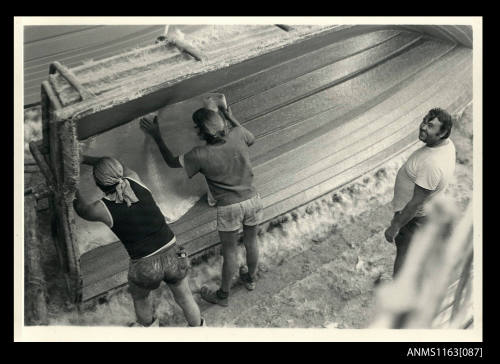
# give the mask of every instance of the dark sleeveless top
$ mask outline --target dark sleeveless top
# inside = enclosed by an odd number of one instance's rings
[[[150,191],[131,179],[127,178],[133,191],[139,200],[128,208],[125,202],[119,204],[104,198],[102,200],[108,209],[114,222],[111,229],[121,241],[132,259],[138,259],[146,256],[159,249],[172,240],[174,234],[166,223],[164,216],[154,200]]]

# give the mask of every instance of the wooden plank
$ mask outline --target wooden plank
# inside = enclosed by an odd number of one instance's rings
[[[399,35],[401,31],[393,30],[381,30],[348,38],[323,47],[299,56],[288,61],[260,71],[247,77],[234,82],[217,90],[217,92],[226,94],[228,102],[232,104],[263,91],[332,63],[357,54],[364,51],[381,44]]]
[[[251,150],[251,153],[254,154],[252,160],[255,165],[260,166],[266,163],[272,163],[278,157],[284,155],[284,152],[296,150],[297,145],[301,145],[308,141],[310,141],[331,129],[331,126],[338,126],[338,124],[327,124],[311,131],[311,132],[302,136],[297,136],[296,140],[289,142],[267,151],[263,155],[258,154]],[[404,84],[396,84],[396,86],[386,91],[386,94],[382,94],[373,99],[365,100],[365,103],[360,103],[360,106],[354,108],[346,113],[343,113],[342,109],[338,110],[333,110],[334,113],[338,113],[337,115],[341,116],[340,122],[350,120],[358,115],[368,108],[375,106],[377,103],[382,102],[384,98],[389,96],[403,86]],[[352,95],[352,100],[359,100],[362,98],[357,95]],[[260,146],[258,148],[264,148],[266,147]]]
[[[392,95],[384,95],[385,99],[377,98],[375,103],[371,103],[365,112],[369,109],[369,113],[364,113],[359,117],[354,117],[351,113],[348,118],[349,122],[345,122],[345,114],[341,114],[340,120],[336,120],[336,114],[331,118],[331,122],[314,134],[318,137],[313,139],[310,145],[313,149],[308,150],[319,159],[330,154],[331,148],[324,149],[332,140],[336,140],[335,151],[372,131],[376,131],[378,127],[384,127],[384,123],[391,118],[401,117],[440,91],[447,95],[455,95],[457,92],[450,92],[445,88],[470,71],[470,57],[452,65],[447,62],[441,63],[441,70],[437,66],[433,67],[437,72],[424,74],[425,76],[409,84],[405,82],[404,87],[399,92]],[[308,149],[307,144],[300,141],[300,135],[291,134],[291,139],[295,148],[291,149],[289,154],[281,154],[277,159],[265,164],[260,164],[255,167],[256,182],[260,185],[273,179],[272,176],[290,171],[297,172],[297,168],[304,165],[303,157]],[[447,67],[452,72],[443,75],[437,83],[432,75],[440,75]],[[320,115],[324,118],[329,115]]]
[[[374,107],[385,100],[391,100],[393,95],[397,93],[398,97],[402,99],[394,102],[404,102],[408,97],[412,97],[412,92],[417,92],[415,87],[419,87],[420,90],[430,87],[436,82],[433,76],[435,69],[435,73],[444,72],[449,66],[453,69],[458,69],[453,60],[460,56],[457,52],[453,53],[454,58],[446,57],[450,54],[445,55],[443,59],[439,59],[437,63],[409,77],[403,81],[364,103],[358,107],[353,108],[349,105],[333,105],[333,107],[319,114],[312,115],[308,118],[292,123],[281,129],[269,134],[265,134],[257,139],[254,146],[263,157],[263,158],[255,157],[257,169],[256,171],[257,175],[262,176],[263,163],[257,164],[266,156],[271,164],[272,163],[269,151],[279,146],[289,143],[301,144],[304,140],[302,138],[313,130],[320,129],[326,133],[327,124],[333,127],[338,127],[347,120],[351,120],[368,108]],[[274,168],[280,167],[280,163],[276,162]],[[418,82],[412,82],[418,77]],[[354,126],[351,122],[348,126]]]
[[[128,282],[128,270],[121,270],[110,276],[106,277],[91,284],[82,287],[82,301],[86,301],[90,299],[98,296],[109,291],[118,287],[126,285]]]
[[[234,114],[238,116],[242,122],[253,119],[289,104],[297,99],[314,92],[323,87],[330,87],[335,84],[352,76],[376,66],[384,62],[405,51],[409,51],[413,47],[417,47],[417,42],[421,36],[411,34],[402,34],[368,50],[340,60],[324,66],[311,72],[302,75],[235,103],[229,98],[230,104]],[[309,58],[302,61],[308,63]]]
[[[58,71],[60,75],[78,92],[82,100],[84,100],[95,96],[84,87],[81,84],[72,72],[66,67],[57,61],[51,63],[49,70],[49,74],[53,74]]]
[[[86,275],[91,273],[95,270],[112,262],[112,259],[106,260],[106,256],[115,254],[117,254],[113,252],[120,247],[125,251],[125,254],[120,253],[118,256],[122,257],[122,258],[127,256],[126,251],[121,242],[117,241],[112,243],[98,247],[87,252],[81,255],[80,259],[82,264],[82,270],[81,268],[82,275]],[[101,258],[101,262],[97,261]]]
[[[324,110],[328,110],[335,106],[341,106],[338,110],[330,110],[330,112],[339,114],[344,108],[357,104],[361,105],[373,96],[373,90],[380,93],[403,81],[408,76],[417,72],[435,59],[450,51],[449,47],[444,48],[426,47],[430,45],[425,42],[422,46],[409,51],[364,73],[319,93],[308,96],[280,109],[253,120],[245,126],[256,135],[260,136],[273,131],[278,133],[283,128],[290,124],[296,123]],[[270,150],[262,146],[258,148],[251,149],[251,156],[258,164],[263,158],[269,160],[271,156],[280,154],[284,151],[275,147],[274,154],[268,154]],[[427,60],[420,55],[425,53],[429,56]],[[369,89],[365,85],[372,85],[373,89]],[[428,54],[424,50],[431,50]]]
[[[198,226],[214,221],[216,218],[216,208],[208,206],[208,204],[203,198],[180,219],[174,223],[170,225],[175,234],[179,237],[179,241],[182,242],[188,240],[184,237],[185,233],[190,231],[195,227],[194,225]]]
[[[104,277],[112,276],[117,272],[123,271],[128,269],[129,261],[129,257],[127,252],[122,243],[118,241],[114,243],[99,247],[83,254],[80,259],[81,270],[83,287],[85,287],[99,281]]]

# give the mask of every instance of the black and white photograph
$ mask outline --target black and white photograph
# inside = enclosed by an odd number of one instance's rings
[[[15,295],[14,330],[16,341],[270,341],[482,341],[482,17],[474,17],[48,17],[15,17],[15,197]]]

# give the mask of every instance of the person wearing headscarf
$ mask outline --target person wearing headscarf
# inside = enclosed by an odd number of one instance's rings
[[[85,203],[78,189],[73,205],[77,214],[86,220],[103,222],[114,232],[124,246],[130,257],[128,277],[129,290],[133,299],[137,320],[132,326],[159,326],[159,320],[155,315],[149,293],[158,287],[163,280],[172,291],[175,301],[181,307],[190,326],[202,326],[204,322],[200,315],[200,310],[193,297],[188,282],[189,261],[185,251],[177,245],[175,235],[169,227],[161,211],[148,188],[144,185],[137,174],[120,163],[117,159],[110,157],[97,158],[83,155],[82,163],[93,166],[93,174],[95,182],[105,196],[92,203]]]
[[[93,167],[93,175],[97,185],[105,192],[107,192],[105,198],[108,200],[119,204],[126,203],[127,207],[130,207],[132,203],[135,203],[139,201],[131,187],[129,181],[123,177],[123,167],[121,163],[114,158],[108,158],[103,158]]]

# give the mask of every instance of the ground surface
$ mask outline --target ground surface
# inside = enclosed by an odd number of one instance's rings
[[[384,240],[383,233],[392,215],[389,204],[396,173],[406,155],[402,155],[341,189],[283,216],[264,228],[258,239],[261,250],[261,261],[256,291],[248,292],[239,284],[232,291],[229,307],[213,306],[201,301],[198,290],[204,283],[216,288],[220,280],[221,257],[215,256],[192,268],[190,286],[210,327],[302,327],[363,328],[368,326],[374,315],[374,291],[378,280],[390,277],[396,248]],[[39,216],[39,230],[43,252],[42,265],[48,286],[48,307],[50,324],[75,325],[113,325],[124,326],[135,319],[130,295],[124,289],[89,305],[79,312],[65,301],[64,279],[59,268],[53,244],[49,237],[47,214],[42,212]],[[457,150],[457,166],[454,180],[445,192],[463,210],[472,197],[472,105],[468,106],[458,119],[452,134]],[[161,326],[186,326],[185,321],[179,308],[173,304],[172,296],[165,285],[152,294]],[[26,110],[25,115],[25,141],[40,138],[39,110]],[[29,150],[25,155],[25,188],[42,181],[39,173],[31,173]]]

